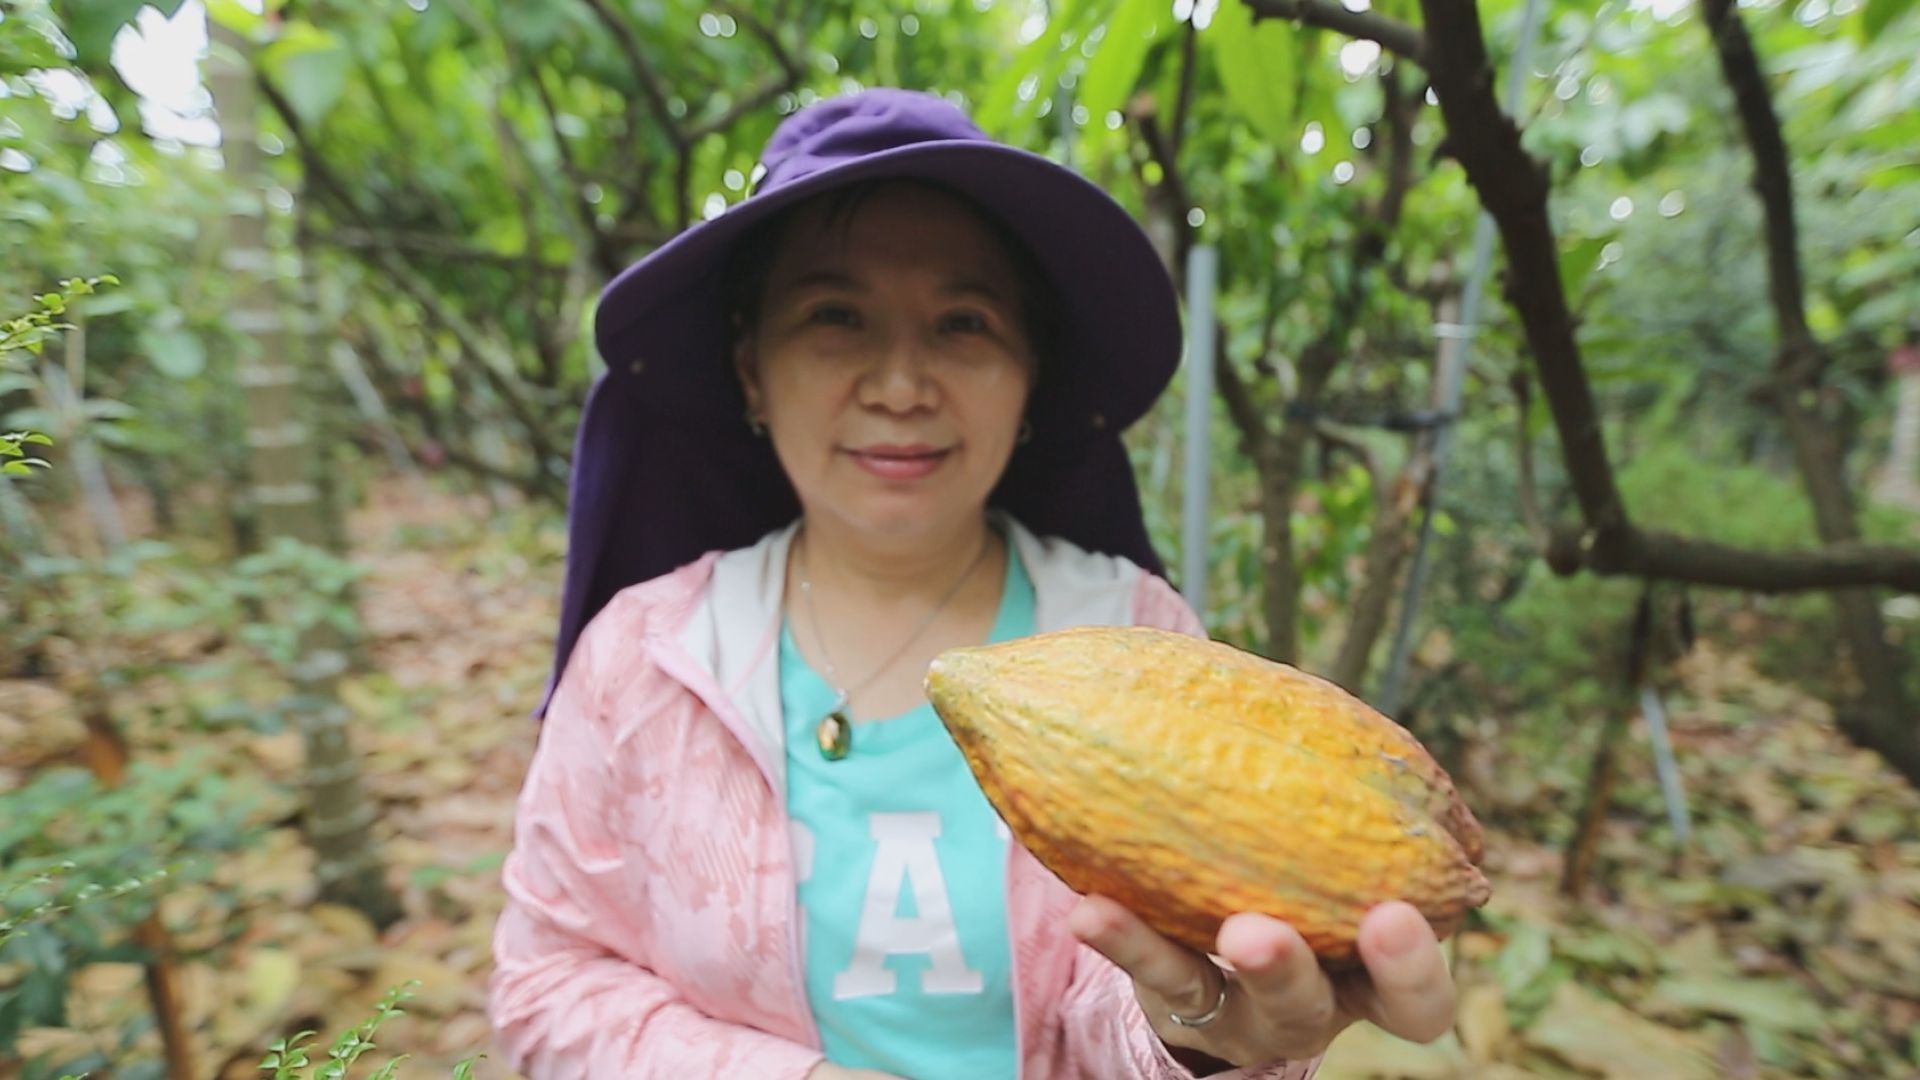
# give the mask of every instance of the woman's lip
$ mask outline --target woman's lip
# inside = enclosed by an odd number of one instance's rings
[[[928,448],[869,447],[863,449],[847,451],[855,463],[871,474],[887,480],[916,480],[929,475],[942,466],[951,451]]]

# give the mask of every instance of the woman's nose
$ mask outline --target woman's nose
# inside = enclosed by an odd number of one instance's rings
[[[925,345],[912,334],[893,334],[883,343],[863,380],[863,395],[867,403],[893,411],[904,412],[930,404],[932,395],[932,382],[928,377],[928,358],[925,354]]]

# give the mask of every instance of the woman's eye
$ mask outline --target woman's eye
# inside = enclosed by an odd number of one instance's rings
[[[957,312],[946,315],[942,321],[942,329],[948,332],[968,334],[985,332],[988,328],[987,320],[976,312]]]
[[[842,327],[850,327],[858,324],[858,315],[852,308],[841,305],[823,305],[810,312],[808,322],[815,324]]]

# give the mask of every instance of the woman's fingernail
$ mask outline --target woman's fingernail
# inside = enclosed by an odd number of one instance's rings
[[[1398,957],[1411,953],[1419,943],[1421,936],[1418,925],[1413,919],[1401,918],[1388,921],[1389,925],[1379,933],[1376,939],[1376,945],[1381,952],[1389,956]]]

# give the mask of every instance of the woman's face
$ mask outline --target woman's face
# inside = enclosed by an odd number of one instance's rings
[[[978,516],[1009,460],[1022,423],[1035,360],[1022,320],[1015,267],[992,231],[966,204],[933,189],[900,184],[876,189],[843,220],[829,222],[818,203],[801,210],[777,247],[755,323],[738,343],[735,359],[752,414],[761,420],[808,516],[828,518],[877,540],[935,537]]]

